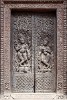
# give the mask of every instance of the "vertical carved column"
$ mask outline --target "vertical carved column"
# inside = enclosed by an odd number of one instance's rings
[[[3,43],[4,47],[4,92],[10,92],[10,9],[9,8],[5,6],[4,11],[4,19],[8,19],[6,20],[8,21],[4,20],[4,45]]]
[[[0,34],[1,38],[1,44],[0,42],[1,46],[1,70],[0,68],[1,72],[0,77],[1,75],[0,79],[1,77],[1,87],[0,85],[1,89],[0,91],[1,91],[2,94],[4,92],[3,85],[4,81],[3,74],[4,70],[3,67],[4,61],[3,48],[3,42],[4,36],[3,38],[4,28],[4,23],[3,19],[4,15],[4,10],[3,5],[4,5],[2,0],[0,1],[1,5],[1,13],[0,14],[1,14],[0,18],[1,24],[1,36]]]
[[[65,0],[64,3],[64,81],[63,79],[64,83],[64,93],[66,93],[67,95],[67,0]]]
[[[64,10],[63,9],[63,4],[61,9],[59,6],[59,9],[57,11],[57,92],[59,93],[63,93],[63,68],[64,70],[63,65],[63,14]]]

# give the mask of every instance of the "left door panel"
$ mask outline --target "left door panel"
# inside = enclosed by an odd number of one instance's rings
[[[11,58],[11,63],[12,69],[11,67],[12,73],[11,72],[12,76],[12,91],[15,92],[34,92],[34,68],[33,64],[32,60],[33,62],[32,58],[35,58],[31,56],[33,56],[34,49],[33,49],[34,47],[32,45],[32,14],[21,12],[17,12],[17,13],[13,11],[12,13],[11,20],[11,26],[12,24],[11,29],[11,53],[12,51]]]

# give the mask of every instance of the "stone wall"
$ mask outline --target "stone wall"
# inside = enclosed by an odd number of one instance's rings
[[[54,3],[55,5],[55,3],[58,4],[63,4],[64,12],[63,16],[64,18],[63,25],[64,23],[63,34],[63,44],[62,42],[63,46],[62,48],[63,50],[63,60],[62,58],[63,64],[63,68],[61,70],[63,74],[63,75],[64,76],[60,76],[60,73],[58,74],[60,78],[62,77],[62,84],[60,83],[58,84],[58,88],[56,89],[60,89],[60,91],[56,94],[43,94],[45,95],[40,94],[41,96],[40,98],[38,93],[37,95],[36,93],[36,97],[33,93],[30,98],[30,95],[27,95],[27,98],[24,97],[24,94],[21,98],[19,97],[23,94],[18,95],[17,93],[17,100],[25,98],[24,99],[24,100],[28,100],[28,98],[31,99],[33,98],[33,100],[39,99],[42,100],[40,99],[44,100],[42,99],[53,100],[58,100],[56,99],[61,100],[66,100],[66,96],[64,95],[67,95],[67,1],[65,0],[1,0],[1,20],[0,18],[1,24],[1,73],[0,71],[1,75],[1,88],[2,100],[4,99],[7,100],[11,100],[16,99],[16,94],[11,94],[11,91],[9,95],[9,90],[8,92],[7,90],[8,94],[6,93],[5,95],[5,87],[8,88],[8,84],[5,84],[4,86],[4,79],[5,81],[4,76],[4,71],[5,73],[4,66],[4,19],[3,21],[4,17],[4,8],[5,4],[9,4],[13,3],[11,4],[15,3],[13,4],[18,3],[16,4],[20,3],[19,4],[23,3],[23,4],[28,2],[28,4],[30,3],[31,5],[34,1],[34,4],[38,4],[40,3],[44,4],[45,3],[50,4],[50,5]],[[63,92],[61,92],[61,88],[62,86],[63,88]],[[7,69],[7,71],[11,71],[9,70]],[[51,95],[51,99],[50,97]],[[52,96],[53,95],[55,96]]]

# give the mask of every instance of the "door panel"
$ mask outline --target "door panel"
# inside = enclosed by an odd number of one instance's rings
[[[12,70],[13,80],[13,84],[12,82],[13,88],[13,92],[34,92],[33,85],[34,87],[34,75],[33,71],[34,73],[33,68],[34,66],[32,64],[33,59],[31,58],[33,58],[33,54],[32,49],[33,49],[32,42],[32,14],[20,12],[14,13],[13,11],[12,16],[12,36],[13,52],[13,58],[12,56],[13,60],[12,58],[13,64],[12,63],[13,68]]]
[[[15,12],[13,10],[11,20],[11,42],[12,50],[11,48],[12,55],[11,59],[12,73],[12,91],[15,92],[45,92],[50,91],[54,92],[56,87],[56,17],[55,13],[49,12],[40,13],[24,12],[19,11]]]
[[[35,14],[35,18],[34,16],[35,22],[35,29],[36,39],[35,54],[35,81],[36,79],[35,88],[36,92],[47,92],[51,91],[51,92],[55,91],[56,83],[56,18],[55,13],[50,13],[52,12],[47,13],[47,12],[45,13],[41,13]]]

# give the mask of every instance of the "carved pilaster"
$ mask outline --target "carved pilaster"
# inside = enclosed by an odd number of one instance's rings
[[[67,95],[67,0],[64,0],[64,81],[63,79],[64,83],[64,93],[66,93]]]
[[[3,77],[4,71],[4,67],[3,69],[4,65],[4,55],[3,54],[4,50],[3,46],[4,40],[3,42],[4,38],[4,19],[3,21],[4,17],[4,7],[3,9],[4,5],[4,4],[2,0],[0,1],[1,5],[1,7],[0,5],[1,9],[0,12],[1,10],[0,14],[2,15],[0,15],[1,27],[0,25],[1,29],[0,31],[1,33],[0,37],[1,35],[0,39],[1,41],[0,45],[1,43],[1,49],[0,47],[1,53],[1,60],[0,58],[1,62],[1,68],[0,66],[1,70],[0,69],[1,73],[1,75],[0,73],[1,79],[0,78],[1,82],[0,80],[1,84],[0,87],[1,85],[1,93],[5,92],[4,91],[4,85],[3,87],[4,83],[4,75]]]

